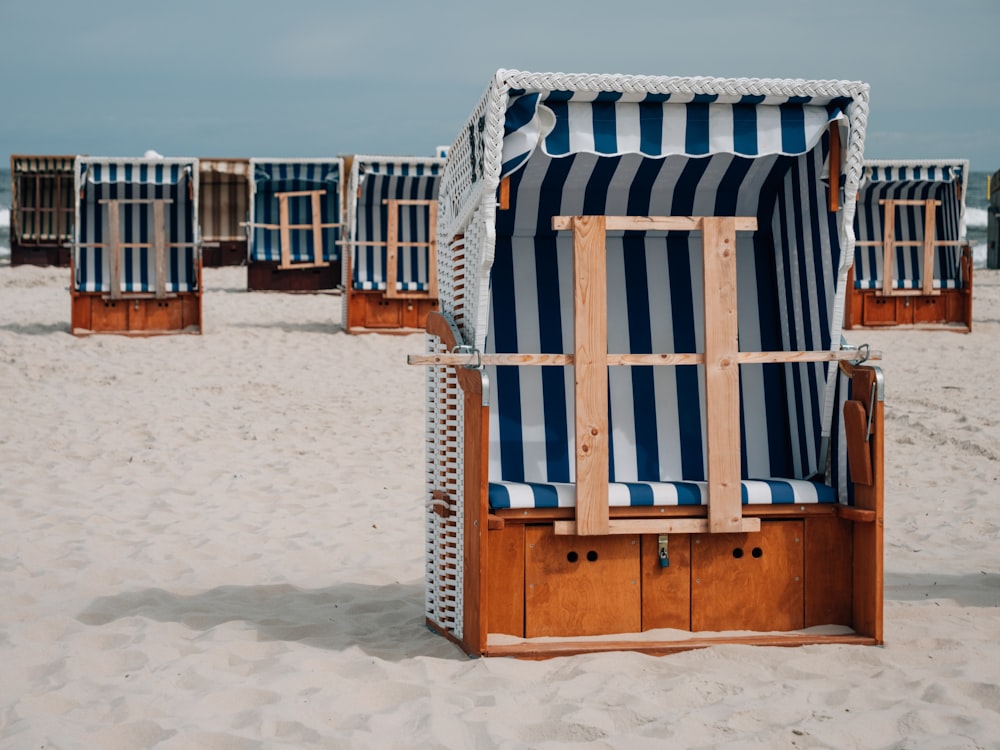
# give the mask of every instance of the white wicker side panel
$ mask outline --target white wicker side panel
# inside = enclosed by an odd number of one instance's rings
[[[463,539],[464,515],[461,500],[463,482],[461,432],[463,421],[463,401],[454,368],[444,367],[428,367],[426,398],[426,428],[427,432],[425,573],[426,579],[425,603],[427,620],[461,640],[463,635]],[[437,337],[426,336],[426,351],[431,354],[444,353],[448,350]]]

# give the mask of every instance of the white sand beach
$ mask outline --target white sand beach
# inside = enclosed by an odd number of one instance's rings
[[[0,748],[216,749],[305,748],[1000,748],[1000,271],[976,271],[974,333],[908,331],[848,332],[848,340],[882,350],[886,387],[885,647],[815,646],[796,648],[721,646],[664,657],[614,653],[531,661],[467,658],[455,645],[425,629],[423,610],[423,371],[405,364],[406,353],[423,351],[422,336],[347,335],[340,329],[340,297],[246,292],[246,268],[205,269],[204,334],[140,338],[69,335],[69,270],[0,265]]]

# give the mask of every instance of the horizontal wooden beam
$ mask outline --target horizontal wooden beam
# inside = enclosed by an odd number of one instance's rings
[[[682,533],[710,533],[709,518],[658,518],[622,519],[610,518],[608,522],[607,534],[659,534]],[[740,519],[739,528],[732,530],[737,533],[756,532],[760,530],[760,517],[744,517]],[[575,521],[554,521],[553,526],[555,535],[577,535],[577,525]]]
[[[904,247],[908,246],[925,247],[924,241],[896,241],[892,243],[894,247]],[[856,241],[854,245],[864,247],[883,247],[884,241]],[[931,243],[934,246],[961,246],[967,243],[959,240],[953,241],[935,241]]]
[[[317,195],[325,195],[327,190],[305,190],[303,191],[296,191],[278,192],[272,193],[276,197],[297,197]]]
[[[662,217],[654,216],[606,216],[606,230],[631,231],[696,231],[701,229],[702,223],[702,217],[666,216]],[[755,231],[757,227],[757,219],[752,217],[737,217],[735,221],[736,231]],[[552,220],[552,226],[554,230],[572,230],[572,220],[576,217],[568,216],[555,216]]]
[[[311,224],[285,225],[284,227],[280,224],[268,224],[262,223],[240,222],[240,226],[245,226],[253,228],[261,228],[274,230],[278,230],[284,228],[291,229],[313,229],[315,225]],[[320,228],[331,228],[344,226],[344,223],[322,223],[316,226]]]
[[[100,199],[96,202],[100,204],[107,204],[112,202],[116,202],[120,204],[133,204],[174,203],[174,199],[132,198],[116,198],[112,199]]]
[[[898,206],[923,206],[930,205],[937,206],[941,205],[941,201],[933,199],[929,200],[907,199],[903,200],[897,199],[879,199],[879,205],[890,204]]]
[[[412,354],[407,357],[407,364],[430,366],[476,366],[483,365],[506,366],[569,366],[574,364],[573,354],[542,354],[516,353],[486,354],[450,353],[446,354]],[[860,358],[858,350],[839,350],[835,351],[786,351],[764,352],[740,352],[737,357],[738,364],[754,364],[841,361],[854,361]],[[654,366],[658,365],[677,366],[705,364],[705,356],[700,353],[679,353],[675,354],[607,354],[607,366]],[[881,360],[882,354],[878,351],[870,351],[867,356],[867,360]]]
[[[392,203],[398,206],[431,206],[437,204],[437,200],[433,199],[382,199],[382,205],[388,205]]]

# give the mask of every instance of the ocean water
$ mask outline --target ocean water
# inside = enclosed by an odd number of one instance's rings
[[[988,174],[984,172],[970,172],[967,195],[966,221],[968,238],[973,247],[974,263],[976,267],[985,267],[987,255],[986,237],[988,204],[986,196],[986,190]],[[0,169],[0,256],[9,256],[10,248],[9,236],[11,195],[11,177],[9,169]]]

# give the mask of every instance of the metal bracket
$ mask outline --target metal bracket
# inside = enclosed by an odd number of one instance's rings
[[[452,353],[457,354],[473,354],[476,356],[476,360],[475,364],[462,365],[466,369],[482,370],[483,368],[481,352],[471,345],[458,345],[453,348]]]

